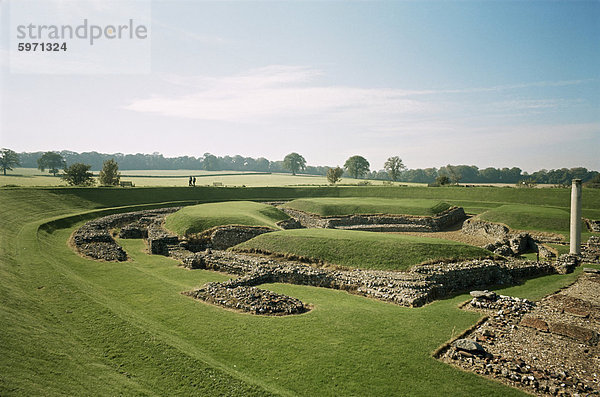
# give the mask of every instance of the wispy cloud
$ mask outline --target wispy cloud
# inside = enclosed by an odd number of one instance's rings
[[[574,86],[590,82],[586,80],[543,82],[450,90],[406,90],[394,88],[369,88],[324,84],[325,75],[317,69],[299,66],[273,65],[234,75],[218,77],[200,76],[195,77],[167,76],[164,80],[178,87],[179,95],[157,95],[133,100],[125,108],[132,111],[188,119],[245,124],[244,131],[277,140],[283,145],[293,145],[297,150],[314,151],[314,145],[331,146],[343,141],[341,156],[359,153],[376,158],[381,158],[400,147],[407,164],[424,164],[423,156],[438,159],[440,164],[464,162],[464,151],[468,147],[473,163],[491,166],[489,155],[498,151],[505,154],[507,163],[521,164],[523,152],[547,148],[548,155],[561,156],[560,148],[575,143],[588,147],[600,134],[600,124],[594,119],[590,123],[574,122],[569,116],[561,120],[561,115],[569,115],[574,107],[590,104],[583,100],[571,97],[555,97],[543,90],[529,90],[534,87]],[[321,162],[326,164],[331,154],[324,154]],[[303,136],[299,142],[292,136]],[[227,147],[237,144],[229,141]]]
[[[446,90],[406,90],[395,88],[368,88],[318,84],[323,74],[320,70],[303,66],[271,65],[234,75],[217,77],[207,76],[185,76],[171,75],[164,78],[167,82],[187,89],[189,93],[184,95],[154,95],[150,97],[136,99],[125,107],[129,110],[191,119],[244,122],[268,122],[281,117],[303,117],[310,116],[353,124],[387,126],[406,122],[409,116],[440,115],[443,111],[460,113],[455,96],[483,93],[498,93],[522,90],[533,87],[551,87],[584,84],[590,80],[552,81]],[[556,99],[509,99],[499,102],[495,96],[487,105],[476,103],[485,112],[509,112],[517,110],[546,110],[575,103]]]
[[[175,84],[193,87],[195,92],[187,95],[179,96],[167,96],[159,95],[135,100],[125,108],[130,110],[185,118],[209,120],[254,122],[267,122],[283,117],[315,117],[342,118],[349,122],[367,123],[384,119],[389,120],[397,119],[403,115],[412,115],[432,111],[431,104],[407,97],[411,92],[394,89],[377,89],[340,86],[328,86],[315,84],[315,80],[322,72],[311,68],[295,66],[272,65],[233,76],[183,78],[172,75],[166,79]]]

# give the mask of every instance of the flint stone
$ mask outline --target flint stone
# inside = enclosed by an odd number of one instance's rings
[[[536,329],[543,332],[549,332],[549,327],[547,322],[542,319],[541,318],[530,315],[525,315],[520,322],[520,325]]]
[[[479,299],[496,300],[497,298],[497,294],[493,291],[489,291],[487,290],[483,291],[479,291],[475,290],[477,291],[471,291],[470,294],[473,298]]]
[[[481,354],[485,354],[485,349],[478,343],[472,340],[468,339],[459,339],[455,341],[452,344],[456,349],[465,351],[477,354],[477,353]]]

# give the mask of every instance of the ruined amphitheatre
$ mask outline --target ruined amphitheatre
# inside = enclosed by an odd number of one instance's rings
[[[572,189],[554,189],[365,187],[254,188],[154,188],[2,189],[0,194],[11,203],[4,229],[14,237],[4,241],[4,263],[15,263],[6,274],[16,288],[7,296],[20,296],[21,305],[42,305],[45,314],[28,329],[6,329],[16,338],[9,343],[19,347],[19,336],[35,335],[47,345],[63,346],[66,356],[32,344],[8,351],[8,360],[39,354],[39,362],[60,362],[64,390],[79,390],[92,376],[102,379],[115,371],[123,376],[123,381],[108,380],[108,384],[136,394],[140,384],[156,390],[228,395],[306,394],[321,381],[323,394],[436,394],[431,386],[453,395],[594,395],[598,393],[599,296],[598,193],[582,189],[579,254],[569,255],[569,228],[539,227],[550,218],[529,219],[532,229],[513,227],[510,215],[506,222],[492,221],[489,212],[510,214],[516,205],[534,214],[533,207],[563,212],[560,225],[569,225]],[[23,374],[35,368],[40,388],[46,389],[44,373],[54,367],[26,358],[5,373]],[[82,344],[64,345],[69,340],[49,326],[56,321],[83,337]],[[80,362],[102,362],[104,367],[80,367]],[[70,377],[77,366],[85,382]],[[17,390],[32,387],[28,381],[14,384]]]

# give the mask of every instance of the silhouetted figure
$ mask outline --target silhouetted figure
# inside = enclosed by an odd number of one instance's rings
[[[196,184],[196,177],[193,177],[193,185],[195,188]]]
[[[191,175],[189,178],[189,182],[188,186],[192,186],[192,182],[193,180]]]

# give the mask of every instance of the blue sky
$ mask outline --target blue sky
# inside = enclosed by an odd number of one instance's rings
[[[370,160],[373,169],[381,169],[386,158],[398,154],[409,168],[438,167],[449,163],[499,167],[518,166],[525,170],[581,166],[600,170],[600,2],[493,2],[489,1],[433,2],[276,2],[201,2],[175,1],[151,2],[151,73],[122,75],[98,74],[15,74],[8,69],[9,31],[3,22],[0,121],[0,145],[19,151],[60,150],[143,153],[160,152],[169,156],[203,154],[261,156],[277,161],[293,150],[303,154],[310,165],[342,165],[347,157],[358,153]],[[6,22],[7,0],[0,4],[0,21]]]

